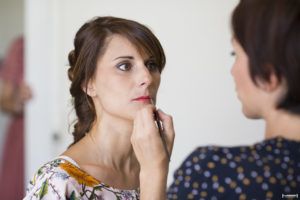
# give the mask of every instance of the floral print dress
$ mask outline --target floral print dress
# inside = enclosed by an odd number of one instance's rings
[[[30,182],[26,190],[26,195],[24,200],[34,200],[41,199],[62,200],[66,199],[75,200],[80,199],[99,200],[139,200],[139,189],[133,190],[122,190],[116,189],[105,184],[99,181],[87,173],[80,168],[77,163],[70,158],[66,156],[60,156],[54,160],[47,163],[40,168],[35,174],[33,178]]]

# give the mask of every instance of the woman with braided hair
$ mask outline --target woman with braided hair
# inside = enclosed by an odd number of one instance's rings
[[[45,164],[39,169],[30,182],[25,199],[103,199],[115,200],[156,199],[165,199],[166,178],[168,170],[168,159],[164,153],[164,149],[154,119],[155,108],[151,101],[156,102],[156,96],[160,83],[160,76],[165,64],[165,55],[160,43],[148,28],[134,21],[112,17],[97,17],[83,25],[76,34],[74,42],[74,49],[69,54],[70,67],[68,73],[71,83],[70,92],[72,96],[77,118],[73,131],[74,141],[68,149],[57,158]],[[158,112],[164,128],[164,135],[168,148],[171,153],[174,137],[174,131],[171,117],[160,110]]]

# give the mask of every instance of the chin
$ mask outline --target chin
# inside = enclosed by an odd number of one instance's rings
[[[143,103],[129,107],[127,108],[129,109],[123,110],[123,113],[122,118],[124,118],[124,119],[133,121],[136,117],[137,114],[144,106],[150,104],[148,103]]]
[[[251,119],[261,119],[262,118],[259,114],[255,112],[251,112],[247,110],[244,108],[243,109],[243,113],[246,118]]]
[[[133,121],[135,120],[133,119],[135,119],[138,112],[138,110],[131,110],[131,111],[127,113],[126,119]]]

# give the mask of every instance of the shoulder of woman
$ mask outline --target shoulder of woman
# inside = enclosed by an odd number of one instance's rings
[[[72,196],[65,193],[70,190],[72,194],[72,188],[76,189],[76,181],[70,178],[70,174],[65,170],[67,162],[59,159],[48,162],[44,165],[35,173],[33,177],[30,181],[27,187],[26,192],[26,197],[23,199],[65,199],[66,196]],[[75,166],[73,171],[76,171]]]

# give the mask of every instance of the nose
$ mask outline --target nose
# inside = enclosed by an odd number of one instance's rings
[[[148,70],[146,66],[141,67],[138,71],[138,85],[139,87],[143,87],[147,88],[152,82],[153,80],[151,72]]]

